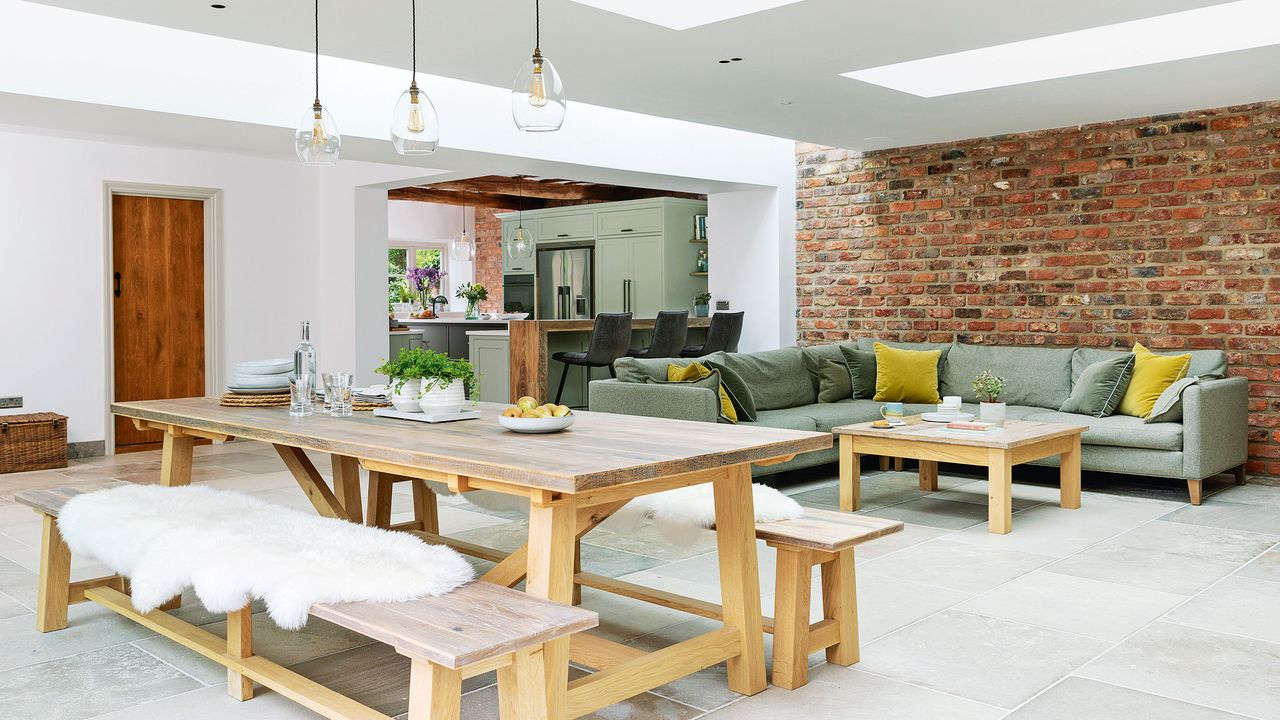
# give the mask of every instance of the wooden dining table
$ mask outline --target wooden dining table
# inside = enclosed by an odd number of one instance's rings
[[[479,403],[480,419],[430,425],[361,413],[340,419],[327,416],[290,417],[286,408],[223,408],[214,397],[114,403],[111,412],[132,419],[139,428],[164,431],[161,483],[180,486],[191,482],[193,441],[244,439],[271,443],[320,515],[362,521],[359,469],[443,483],[456,492],[486,490],[529,498],[528,542],[513,553],[492,553],[421,530],[417,534],[497,561],[480,579],[511,587],[524,580],[527,593],[570,604],[576,586],[594,576],[578,571],[576,554],[580,538],[635,497],[709,482],[713,487],[722,605],[717,607],[722,627],[650,653],[584,633],[550,643],[543,655],[549,692],[548,717],[559,720],[577,718],[718,663],[727,663],[729,689],[748,696],[766,688],[763,631],[751,485],[751,465],[782,462],[798,454],[830,447],[830,434],[750,426],[738,426],[576,411],[572,428],[553,434],[516,434],[501,428],[496,419],[505,405]],[[329,453],[332,463],[332,485],[317,470],[306,451]],[[640,587],[621,583],[608,589],[653,601]],[[597,671],[569,681],[570,660]]]

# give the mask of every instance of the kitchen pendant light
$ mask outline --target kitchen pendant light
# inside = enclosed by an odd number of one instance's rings
[[[561,80],[553,64],[540,53],[540,0],[535,0],[535,46],[531,60],[522,67],[517,75],[512,93],[512,115],[518,129],[530,132],[558,131],[564,120],[566,109],[566,101]]]
[[[419,89],[416,82],[416,0],[411,0],[412,75],[410,87],[401,96],[395,107],[390,128],[391,139],[397,153],[404,155],[426,155],[435,152],[439,142],[439,120],[433,105],[426,93]]]
[[[508,255],[513,259],[527,259],[533,256],[534,244],[528,237],[522,223],[523,199],[523,189],[521,186],[520,197],[521,201],[519,210],[517,230],[508,244]]]
[[[466,211],[467,207],[464,203],[463,207],[462,226],[462,230],[452,241],[450,245],[450,250],[452,257],[456,260],[462,260],[470,262],[474,261],[475,257],[475,246],[473,241],[466,229]]]
[[[315,100],[303,115],[295,136],[295,150],[299,161],[305,165],[333,165],[339,160],[341,137],[331,115],[322,105],[319,98],[319,0],[315,0]]]

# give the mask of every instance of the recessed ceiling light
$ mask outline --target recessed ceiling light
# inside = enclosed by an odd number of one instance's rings
[[[847,77],[923,97],[933,97],[1147,65],[1266,46],[1280,43],[1280,4],[1272,0],[1239,0],[1229,3],[1060,34],[842,73]]]
[[[223,4],[211,4],[210,7],[214,9],[225,9],[227,5]]]
[[[699,0],[692,2],[685,0],[647,0],[640,2],[633,0],[572,0],[578,3],[676,30],[684,30],[795,3],[802,0]]]

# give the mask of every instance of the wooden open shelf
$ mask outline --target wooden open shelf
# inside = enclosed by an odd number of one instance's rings
[[[708,276],[708,272],[698,272],[694,271],[696,272],[692,272],[688,273],[692,276],[699,277],[706,277]]]
[[[709,240],[705,239],[690,239],[689,242],[693,244],[707,244]]]

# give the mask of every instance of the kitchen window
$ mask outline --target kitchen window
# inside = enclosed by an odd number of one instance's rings
[[[447,243],[414,243],[394,241],[388,248],[388,303],[409,302],[416,302],[418,298],[411,288],[407,286],[405,275],[410,268],[436,267],[448,273],[448,262]],[[447,278],[441,284],[447,287]]]

